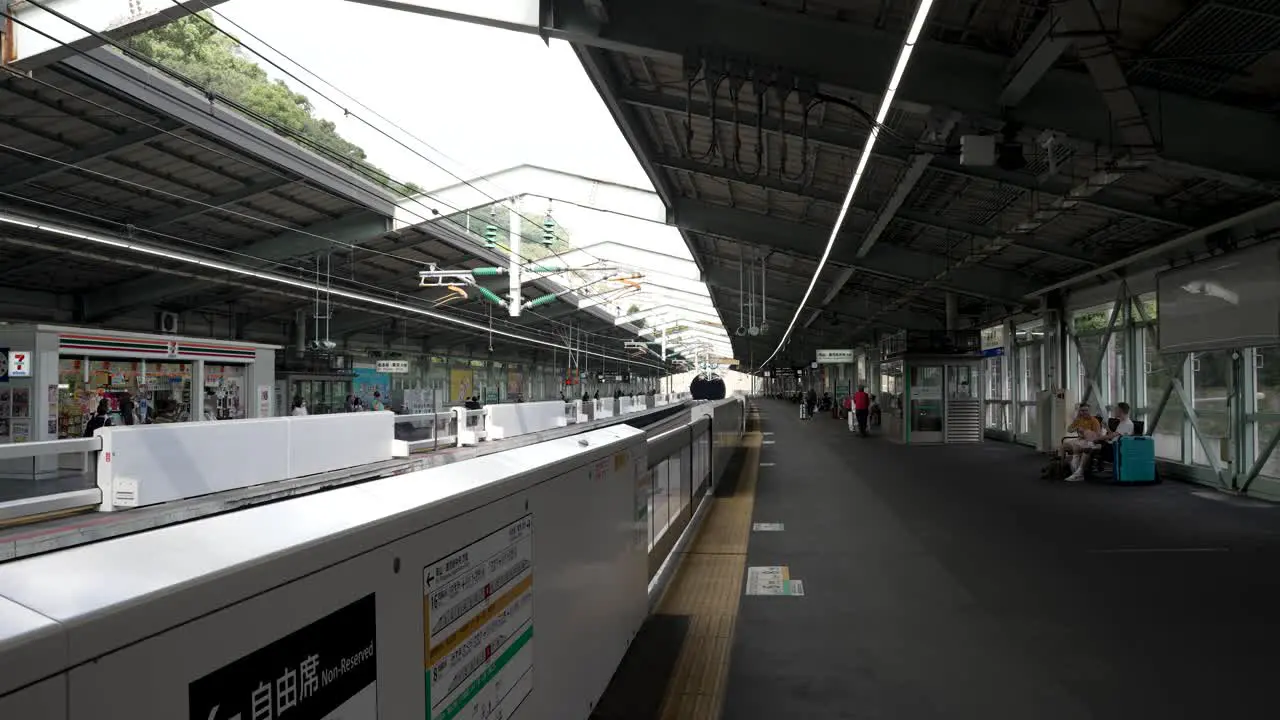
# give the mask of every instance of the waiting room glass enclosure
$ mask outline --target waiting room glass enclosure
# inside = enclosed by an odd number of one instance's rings
[[[910,444],[961,443],[981,442],[983,438],[982,358],[980,352],[974,352],[967,337],[917,338],[901,335],[882,346],[881,381],[883,422],[887,439]],[[929,346],[952,352],[911,353],[913,347]]]

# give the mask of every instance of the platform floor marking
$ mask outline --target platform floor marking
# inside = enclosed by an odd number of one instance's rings
[[[779,523],[762,522],[753,524],[752,528],[753,532],[779,532],[784,531],[785,523]]]
[[[774,435],[775,433],[771,431],[767,432],[762,432],[761,434],[766,437]]]
[[[748,432],[743,441],[745,457],[734,495],[715,498],[697,537],[685,557],[658,609],[660,613],[690,616],[691,623],[666,692],[659,718],[663,720],[712,719],[721,717],[727,681],[733,634],[745,572],[747,546],[750,538],[761,441],[759,432]]]
[[[766,463],[763,462],[758,465],[761,467],[773,467],[777,464],[772,462]]]
[[[776,441],[772,440],[764,440],[763,443],[765,445],[771,445],[776,443]]]
[[[804,596],[804,590],[803,581],[790,578],[789,566],[761,566],[748,568],[748,575],[745,588],[745,594],[749,596]]]

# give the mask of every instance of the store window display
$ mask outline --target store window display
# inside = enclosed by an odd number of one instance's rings
[[[204,420],[220,420],[241,419],[245,417],[245,388],[246,368],[241,365],[206,365],[204,384]]]
[[[164,362],[152,363],[128,360],[62,357],[59,362],[59,378],[57,404],[57,437],[62,438],[80,437],[102,399],[107,401],[112,425],[130,424],[121,413],[127,413],[133,424],[148,424],[159,421],[174,422],[190,420],[192,364],[187,362]]]

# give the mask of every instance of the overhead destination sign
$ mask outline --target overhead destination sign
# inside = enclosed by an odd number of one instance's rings
[[[354,2],[455,20],[527,32],[536,32],[539,28],[539,0],[488,0],[478,3],[473,0],[353,0]]]
[[[816,362],[820,364],[848,364],[854,362],[855,353],[853,349],[819,349],[816,353]]]
[[[189,718],[196,720],[258,720],[265,718],[298,720],[377,720],[376,597],[372,594],[189,684]]]

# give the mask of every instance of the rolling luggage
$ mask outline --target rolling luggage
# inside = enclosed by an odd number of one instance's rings
[[[1127,436],[1118,439],[1114,444],[1114,480],[1118,483],[1152,483],[1157,481],[1156,473],[1154,439],[1149,436]]]

